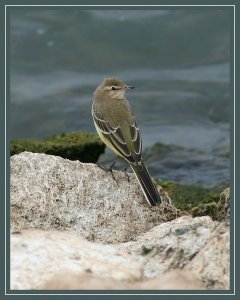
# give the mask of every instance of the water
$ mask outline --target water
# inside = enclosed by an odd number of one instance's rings
[[[11,138],[39,138],[57,133],[84,130],[95,132],[91,116],[92,95],[97,85],[106,77],[118,77],[137,88],[127,94],[142,133],[145,159],[153,176],[160,178],[172,179],[184,183],[197,183],[210,187],[229,180],[229,128],[231,99],[230,90],[230,69],[229,65],[230,47],[230,14],[224,10],[127,10],[82,10],[78,8],[58,10],[16,8],[11,11],[10,34],[11,50],[10,54],[11,86],[11,119],[10,126]],[[152,147],[157,143],[170,145],[169,151],[163,152],[156,146]],[[105,163],[111,156],[108,151],[100,160]]]

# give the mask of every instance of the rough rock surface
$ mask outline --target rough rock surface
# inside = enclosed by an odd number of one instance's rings
[[[24,289],[202,289],[203,287],[200,281],[195,278],[192,271],[183,272],[177,271],[168,273],[150,280],[142,280],[144,264],[136,257],[125,254],[121,254],[116,250],[114,246],[97,244],[89,242],[82,238],[68,232],[61,232],[34,230],[26,230],[12,233],[11,240],[11,289],[15,290]]]
[[[156,226],[148,232],[139,236],[136,241],[133,241],[116,245],[117,249],[124,253],[137,256],[144,266],[144,278],[152,278],[168,272],[173,269],[180,269],[191,270],[199,280],[201,280],[208,289],[225,289],[229,288],[229,266],[230,262],[229,255],[229,227],[226,223],[213,222],[209,216],[193,218],[185,216],[169,222]]]
[[[225,223],[218,223],[220,224],[215,224],[214,228],[202,249],[198,253],[189,263],[185,269],[194,271],[199,279],[202,281],[207,289],[230,289],[229,275],[230,277],[230,241],[229,226]]]
[[[117,280],[124,280],[129,282],[141,279],[143,272],[143,265],[134,258],[127,255],[121,255],[111,246],[88,242],[86,239],[77,236],[68,232],[63,232],[32,230],[23,231],[12,233],[11,238],[11,289],[39,289],[48,280],[52,277],[60,273],[65,277],[65,272],[72,272],[78,274],[90,274],[103,278],[109,278]]]
[[[89,288],[95,284],[97,290],[104,277],[108,280],[102,285],[102,289],[106,288],[117,289],[178,289],[191,289],[192,287],[210,289],[229,289],[229,226],[223,223],[214,222],[208,217],[193,218],[189,217],[182,217],[155,227],[147,233],[140,235],[135,241],[111,245],[104,245],[90,242],[69,232],[63,232],[32,230],[13,232],[11,244],[11,283],[12,289],[42,289],[46,288],[67,289],[75,288],[84,289],[85,282],[89,279]],[[167,280],[173,270],[186,270],[185,275],[181,273],[178,281],[175,274],[175,284],[169,284]],[[63,284],[66,272],[70,274],[70,278],[74,277],[73,282],[69,279]],[[134,280],[139,283],[133,284]]]
[[[11,289],[202,289],[229,289],[229,224],[213,221],[209,216],[193,218],[182,213],[173,206],[167,194],[161,190],[164,202],[161,206],[149,207],[134,176],[129,173],[129,180],[123,172],[114,172],[115,181],[111,174],[92,164],[85,164],[43,154],[24,153],[11,157]]]
[[[91,241],[100,241],[104,243],[120,242],[132,240],[139,234],[147,231],[156,225],[173,219],[184,214],[173,206],[167,194],[161,191],[164,202],[161,206],[150,207],[145,199],[134,175],[130,173],[128,179],[126,173],[113,171],[115,181],[110,173],[93,164],[89,164],[73,161],[50,155],[24,152],[11,157],[11,229],[18,229],[36,228],[48,230],[67,230],[75,232]]]

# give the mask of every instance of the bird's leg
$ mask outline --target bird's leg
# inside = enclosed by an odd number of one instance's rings
[[[116,179],[113,173],[113,169],[108,168],[110,169],[106,170],[109,171],[111,174],[114,181],[118,184]]]
[[[127,177],[128,183],[130,182],[129,176],[127,171],[128,167],[128,165],[122,170]]]
[[[111,171],[113,170],[113,168],[115,165],[119,157],[117,157],[109,167],[108,170]]]
[[[104,166],[99,164],[96,164],[98,167],[105,171],[107,171],[107,167]]]
[[[116,159],[115,158],[113,162],[109,167],[101,166],[103,165],[98,165],[98,167],[99,167],[105,171],[107,172],[111,172],[112,177],[115,182],[117,183],[117,181],[115,177],[114,176],[113,172],[113,168],[119,158],[119,155]]]
[[[107,167],[107,171],[110,171],[113,179],[117,184],[117,181],[115,177],[114,176],[113,172],[113,168],[119,158],[119,156],[117,156],[117,157],[109,167],[108,169]]]
[[[118,160],[119,157],[118,157],[114,159],[112,164],[109,166],[111,167],[107,167],[103,165],[98,164],[97,162],[96,165],[103,170],[107,171],[111,171],[109,170],[113,169],[114,165],[115,165],[117,160]]]

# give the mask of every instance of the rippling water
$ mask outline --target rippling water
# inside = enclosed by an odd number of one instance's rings
[[[137,118],[142,134],[146,160],[153,176],[175,180],[180,182],[213,185],[229,181],[229,125],[231,96],[230,91],[229,48],[230,15],[226,10],[118,10],[92,10],[88,11],[77,8],[61,10],[21,9],[12,9],[10,38],[11,46],[11,122],[10,126],[11,138],[38,138],[58,133],[79,130],[95,131],[91,117],[92,94],[96,86],[106,77],[118,77],[137,88],[127,94]],[[168,151],[163,152],[156,145],[152,147],[156,142],[170,145]],[[100,161],[105,162],[109,156],[108,152]]]

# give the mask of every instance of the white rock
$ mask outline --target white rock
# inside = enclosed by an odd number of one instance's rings
[[[142,264],[132,257],[125,255],[120,255],[112,246],[93,243],[89,242],[83,238],[77,236],[68,232],[63,232],[32,230],[23,231],[12,233],[11,238],[11,289],[39,289],[54,275],[62,274],[64,275],[69,272],[78,275],[85,275],[90,273],[96,276],[107,279],[124,280],[129,282],[142,279],[143,269]]]
[[[11,226],[13,230],[36,228],[48,230],[67,230],[75,232],[91,241],[100,241],[104,243],[120,242],[132,240],[139,234],[147,231],[156,225],[175,218],[183,214],[172,205],[168,196],[162,191],[164,202],[161,206],[150,207],[144,197],[134,174],[129,174],[129,183],[125,173],[114,171],[115,182],[110,172],[106,172],[96,165],[67,160],[59,157],[43,154],[25,152],[11,157]]]
[[[74,288],[82,289],[84,284],[91,288],[98,287],[116,289],[167,289],[182,288],[229,289],[229,228],[227,224],[214,221],[209,216],[194,218],[185,215],[173,206],[167,194],[162,189],[163,204],[155,207],[149,207],[134,175],[129,174],[129,181],[123,172],[114,171],[115,182],[110,173],[93,164],[84,164],[77,161],[71,161],[49,155],[24,152],[11,158],[11,229],[21,233],[12,234],[11,253],[11,289]],[[69,280],[64,284],[64,274],[69,274],[69,278],[73,278],[73,283]],[[34,230],[21,231],[33,228],[43,229],[50,231]],[[112,242],[111,246],[98,244]],[[228,208],[229,196],[224,207]],[[97,243],[87,242],[83,237],[89,240]],[[104,278],[109,279],[104,285]],[[193,281],[189,280],[193,276]]]
[[[144,278],[154,278],[175,269],[180,269],[191,270],[200,281],[209,289],[229,289],[229,226],[223,223],[212,221],[210,217],[200,217],[194,218],[185,216],[175,220],[156,226],[148,232],[139,236],[135,241],[120,244],[115,246],[122,253],[126,253],[138,258],[140,262],[144,264]]]
[[[188,270],[194,271],[198,279],[199,279],[203,282],[207,289],[229,289],[230,287],[229,276],[230,278],[230,236],[229,227],[224,223],[216,223],[210,235],[205,244],[195,257],[189,262],[185,269]]]

